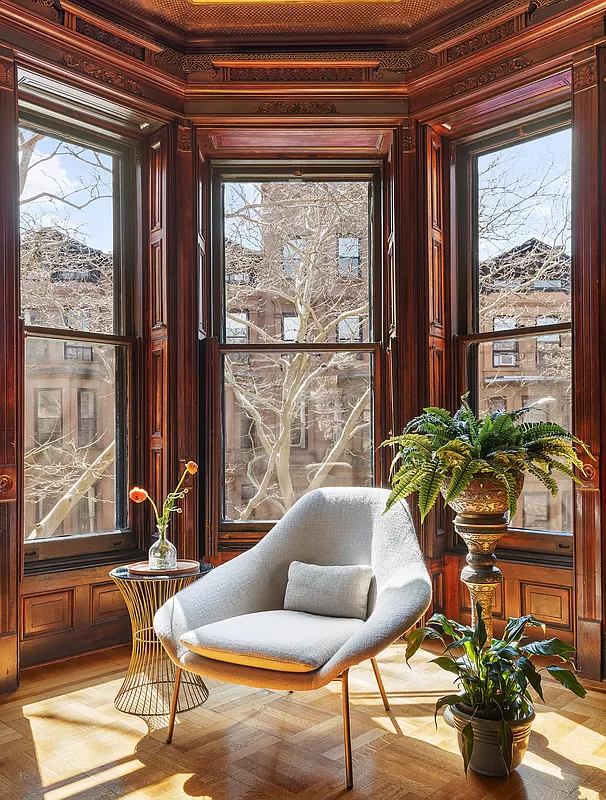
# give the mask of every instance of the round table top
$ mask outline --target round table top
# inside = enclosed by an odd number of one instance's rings
[[[198,572],[179,573],[175,574],[168,571],[152,575],[132,574],[128,571],[128,565],[119,566],[111,570],[109,574],[111,578],[117,578],[121,580],[144,581],[152,580],[150,581],[175,580],[185,578],[195,578],[204,575],[214,569],[213,565],[204,562],[200,562],[200,568]]]

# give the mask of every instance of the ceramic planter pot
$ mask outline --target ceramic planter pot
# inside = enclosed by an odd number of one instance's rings
[[[450,507],[459,515],[467,518],[471,517],[489,515],[503,516],[508,510],[507,495],[505,489],[501,483],[489,478],[473,480],[465,491],[449,503]],[[446,497],[450,484],[450,479],[446,479],[442,488],[442,495]],[[522,490],[523,480],[523,475],[520,480],[518,494]]]
[[[487,776],[507,776],[507,770],[500,751],[498,741],[498,721],[477,718],[473,718],[455,705],[445,708],[444,719],[449,725],[457,730],[457,734],[459,749],[463,753],[463,743],[462,730],[471,721],[472,728],[474,733],[474,744],[469,766],[474,772]],[[520,765],[528,748],[529,739],[532,725],[535,715],[534,711],[524,719],[509,723],[513,736],[513,754],[511,767],[512,771]]]

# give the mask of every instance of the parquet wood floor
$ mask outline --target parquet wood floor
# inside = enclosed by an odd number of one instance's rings
[[[539,707],[528,754],[522,767],[507,780],[464,775],[452,730],[440,719],[436,730],[433,720],[434,699],[452,688],[448,676],[429,663],[430,654],[419,654],[411,671],[403,664],[403,649],[395,645],[378,658],[394,716],[390,717],[384,711],[369,662],[350,672],[355,789],[345,790],[339,682],[316,692],[292,694],[264,691],[209,681],[210,697],[205,705],[178,717],[172,746],[164,743],[166,719],[147,720],[123,714],[112,706],[130,655],[126,647],[24,671],[20,691],[0,697],[0,800],[131,800],[205,798],[213,800],[403,800],[590,800],[606,796],[606,693],[597,685],[582,702],[550,681],[546,688],[546,705]]]

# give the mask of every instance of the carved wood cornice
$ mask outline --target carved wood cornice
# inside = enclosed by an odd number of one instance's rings
[[[333,103],[312,101],[307,102],[292,101],[294,102],[274,101],[268,101],[260,104],[257,110],[257,114],[270,115],[319,115],[334,114],[338,113],[336,106]]]
[[[471,75],[453,85],[449,93],[451,97],[459,95],[505,77],[525,68],[531,65],[531,61],[525,57],[516,57],[501,62]]]
[[[131,78],[87,59],[71,53],[64,53],[60,60],[62,64],[69,68],[116,88],[130,92],[136,95],[142,95],[142,89],[140,85]]]

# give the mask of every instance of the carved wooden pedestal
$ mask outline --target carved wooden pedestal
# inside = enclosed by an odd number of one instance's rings
[[[505,516],[501,514],[476,514],[472,515],[458,514],[454,521],[455,530],[466,543],[468,550],[466,558],[467,564],[461,572],[461,579],[468,587],[471,597],[472,626],[476,624],[476,604],[480,605],[487,634],[487,646],[490,646],[493,633],[492,615],[495,591],[502,581],[502,574],[499,568],[495,566],[496,557],[493,552],[499,540],[506,534],[508,526]]]

